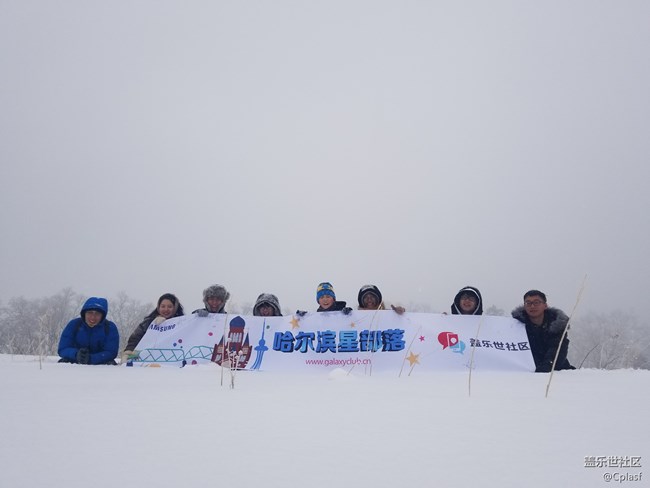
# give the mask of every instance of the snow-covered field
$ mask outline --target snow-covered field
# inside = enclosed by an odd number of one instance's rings
[[[49,357],[40,368],[38,358],[0,355],[0,486],[88,488],[115,487],[336,487],[547,487],[650,486],[650,472],[643,473],[650,460],[650,371],[557,371],[546,399],[547,374],[519,373],[474,373],[469,396],[467,373],[423,373],[397,378],[397,373],[367,376],[361,371],[300,375],[244,371],[235,376],[235,389],[220,385],[222,372],[215,364],[182,368],[137,368],[59,364]],[[641,463],[641,467],[615,467],[620,464]],[[641,475],[641,481],[626,480]]]

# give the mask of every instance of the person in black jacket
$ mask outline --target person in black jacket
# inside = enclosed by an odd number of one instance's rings
[[[567,358],[569,340],[567,336],[562,340],[562,334],[568,326],[569,318],[562,310],[548,307],[546,295],[538,290],[529,290],[524,296],[524,305],[518,307],[512,311],[512,317],[525,324],[527,335],[537,372],[550,372],[558,348],[560,349],[555,367],[555,370],[575,369],[569,362]]]
[[[358,310],[384,310],[386,309],[381,292],[376,285],[368,284],[361,287],[358,293]],[[391,309],[400,315],[404,313],[405,311],[404,307],[391,305]]]
[[[135,348],[145,334],[151,324],[157,325],[170,318],[184,315],[184,311],[180,302],[176,296],[170,293],[165,293],[158,299],[156,308],[144,318],[144,319],[135,329],[128,339],[122,358],[122,362],[126,362],[129,357],[133,356]]]
[[[346,306],[346,301],[337,301],[336,298],[333,287],[330,282],[323,282],[318,285],[316,297],[319,305],[317,312],[324,312],[341,311],[346,315],[351,314],[352,308]],[[299,317],[304,317],[308,312],[297,309],[296,314]]]
[[[470,315],[482,315],[483,311],[482,306],[482,297],[478,288],[471,286],[466,286],[457,293],[451,306],[451,314]]]
[[[203,291],[203,301],[206,308],[195,310],[191,313],[196,314],[200,317],[207,317],[209,313],[219,313],[224,314],[226,313],[225,308],[226,303],[230,297],[230,294],[225,287],[219,284],[215,284],[210,286]]]
[[[318,285],[317,290],[317,301],[319,305],[318,312],[342,311],[347,314],[352,310],[346,306],[346,301],[337,301],[336,298],[333,287],[330,282],[323,282]]]

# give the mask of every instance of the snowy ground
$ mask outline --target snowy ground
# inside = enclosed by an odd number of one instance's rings
[[[359,370],[347,375],[341,370],[310,376],[245,371],[236,376],[234,389],[220,386],[221,370],[212,365],[177,368],[136,368],[58,364],[50,357],[40,367],[37,358],[0,356],[0,486],[88,488],[149,486],[158,488],[211,486],[266,487],[547,487],[650,486],[650,472],[643,473],[650,462],[650,372],[581,370],[556,372],[548,398],[544,397],[548,375],[528,373],[474,373],[469,397],[467,373],[419,374],[400,378],[386,374],[366,376]],[[605,465],[640,457],[641,467],[585,467],[585,457],[607,456]],[[641,481],[619,481],[641,474]],[[615,480],[604,481],[609,472]]]

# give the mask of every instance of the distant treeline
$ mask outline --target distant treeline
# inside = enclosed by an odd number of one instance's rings
[[[643,323],[638,317],[626,312],[615,311],[606,313],[590,313],[578,316],[573,320],[568,334],[570,339],[569,356],[571,363],[577,367],[607,369],[633,368],[638,369],[650,369],[650,330],[645,318]],[[52,296],[34,299],[12,298],[5,303],[0,302],[0,353],[4,354],[57,356],[58,341],[62,330],[71,319],[79,316],[81,306],[87,297],[67,288]],[[128,297],[125,293],[119,293],[116,297],[110,298],[108,318],[117,324],[120,335],[120,351],[124,349],[128,337],[135,328],[154,307],[155,303],[143,303]],[[228,301],[228,312],[246,315],[252,314],[252,303],[239,304]],[[408,312],[433,312],[424,304],[411,303],[406,306]],[[489,315],[507,315],[503,310],[492,305],[484,312]],[[291,314],[290,310],[283,310],[283,314]]]

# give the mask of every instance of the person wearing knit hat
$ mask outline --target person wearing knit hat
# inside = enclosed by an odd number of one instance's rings
[[[480,292],[476,287],[466,286],[457,293],[451,306],[451,314],[472,315],[482,315],[483,311],[482,306],[482,297]]]
[[[337,301],[335,293],[332,284],[328,282],[323,282],[318,285],[316,297],[319,305],[318,312],[342,311],[347,314],[352,310],[347,306],[345,301]]]
[[[280,310],[280,306],[278,298],[274,294],[268,293],[263,293],[259,295],[253,308],[253,316],[283,316]]]
[[[369,284],[361,287],[358,294],[358,310],[385,310],[386,308],[383,301],[382,295],[377,286]],[[391,305],[391,309],[400,315],[404,313],[405,311],[404,307]]]
[[[223,285],[216,284],[211,286],[210,286],[203,291],[203,303],[205,304],[205,308],[196,310],[192,312],[201,317],[207,317],[209,313],[227,313],[225,310],[225,305],[230,297],[230,294]]]

